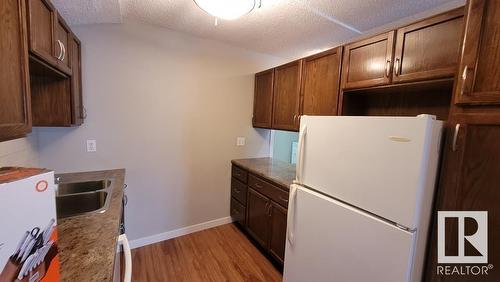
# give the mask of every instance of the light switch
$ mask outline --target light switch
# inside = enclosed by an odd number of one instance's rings
[[[96,147],[96,140],[87,140],[86,143],[87,148],[87,152],[96,152],[97,148]]]
[[[237,137],[236,144],[238,146],[244,146],[245,144],[245,137]]]

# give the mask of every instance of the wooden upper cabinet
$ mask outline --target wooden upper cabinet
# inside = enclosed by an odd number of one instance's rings
[[[75,36],[71,35],[69,47],[69,51],[72,72],[71,83],[71,97],[72,119],[72,125],[82,125],[85,118],[85,113],[83,105],[82,96],[82,87],[81,64],[81,43],[79,39]]]
[[[459,8],[399,29],[397,31],[397,37],[396,42],[392,82],[406,82],[451,77],[456,74],[463,26],[463,20],[464,8]]]
[[[0,75],[0,141],[21,137],[31,131],[30,93],[29,82],[28,65],[27,32],[25,22],[25,15],[24,0],[1,0],[0,5],[0,64],[1,68]]]
[[[342,47],[338,47],[303,59],[302,84],[301,92],[302,98],[302,114],[307,115],[336,115],[337,111],[339,90],[340,86],[340,77],[342,53]]]
[[[272,122],[272,113],[273,95],[273,91],[274,69],[270,69],[256,74],[255,79],[254,100],[253,117],[252,122],[254,127],[271,128]]]
[[[394,42],[394,30],[386,33],[353,43],[347,44],[344,48],[344,56],[342,66],[342,89],[362,88],[389,84],[391,81],[391,71]]]
[[[26,0],[27,6],[27,12],[29,35],[29,47],[31,52],[40,58],[50,63],[55,64],[57,59],[54,56],[54,41],[55,43],[54,27],[56,18],[55,9],[49,1],[45,0]]]
[[[299,124],[300,96],[301,68],[302,62],[303,61],[299,60],[275,68],[274,75],[274,90],[273,105],[272,126],[274,129],[289,130],[298,130]]]
[[[71,38],[72,37],[70,29],[66,23],[63,18],[56,13],[55,36],[54,48],[55,52],[54,55],[57,59],[57,63],[59,68],[64,72],[71,75],[71,63],[70,65],[72,45]]]
[[[455,89],[455,102],[458,104],[500,104],[500,1],[476,0],[468,0],[466,8],[465,30],[462,51],[460,59],[458,77]]]

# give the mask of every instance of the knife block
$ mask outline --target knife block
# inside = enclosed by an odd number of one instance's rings
[[[33,282],[40,281],[45,275],[53,259],[57,256],[58,252],[56,244],[55,244],[53,245],[52,245],[45,257],[43,261],[36,267],[27,274],[23,279],[19,280],[16,279],[15,282]]]
[[[0,282],[10,282],[15,281],[21,269],[22,265],[20,264],[15,260],[14,260],[11,256],[0,274]]]

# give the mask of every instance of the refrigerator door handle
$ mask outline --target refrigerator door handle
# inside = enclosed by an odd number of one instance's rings
[[[307,131],[307,125],[303,124],[301,127],[299,135],[298,144],[297,160],[296,169],[296,176],[295,183],[300,184],[301,184],[302,178],[303,160],[304,148],[305,138]]]
[[[288,208],[287,230],[287,239],[291,246],[292,245],[294,244],[294,238],[295,218],[295,207],[297,191],[298,187],[295,183],[290,186],[290,200]]]

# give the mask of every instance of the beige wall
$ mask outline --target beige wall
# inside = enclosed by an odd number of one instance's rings
[[[13,166],[36,167],[39,165],[38,160],[37,143],[36,134],[31,134],[26,138],[22,138],[8,141],[4,142],[0,142],[0,167],[5,166]]]
[[[55,169],[60,172],[123,168],[127,170],[126,182],[128,187],[129,204],[126,210],[127,232],[131,240],[173,230],[195,224],[229,216],[230,172],[230,160],[234,158],[269,156],[269,130],[254,130],[251,125],[253,98],[253,73],[278,64],[285,60],[167,30],[145,25],[128,23],[120,25],[97,25],[74,28],[83,43],[83,73],[84,103],[88,111],[88,118],[82,127],[63,129],[45,128],[37,129],[41,165]],[[97,153],[85,153],[85,139],[97,139]],[[246,147],[235,147],[237,135],[246,137]]]

